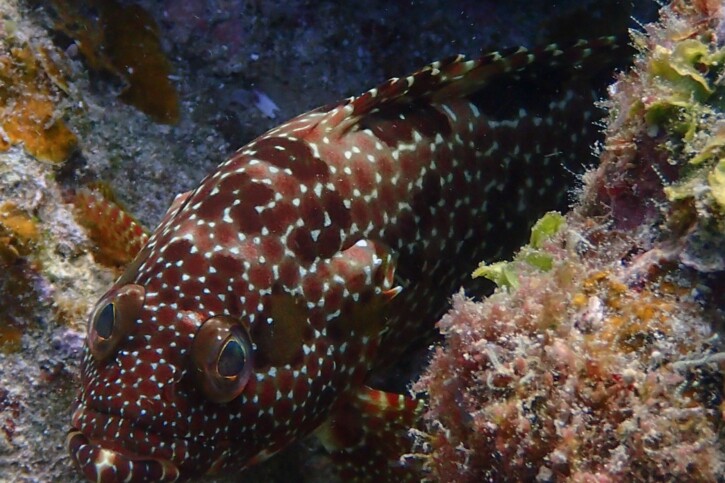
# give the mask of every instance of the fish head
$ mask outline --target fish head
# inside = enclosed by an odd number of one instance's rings
[[[240,396],[253,374],[252,347],[247,325],[242,319],[223,315],[211,315],[201,307],[180,307],[159,300],[158,287],[153,283],[143,284],[124,277],[98,301],[89,319],[86,344],[82,361],[82,387],[72,418],[73,429],[66,440],[72,457],[89,479],[104,481],[175,481],[211,470],[230,445],[227,428],[238,414],[239,407],[226,407],[229,402]]]
[[[81,370],[82,386],[73,414],[67,445],[72,458],[90,481],[179,481],[230,468],[240,470],[264,460],[319,426],[340,394],[354,385],[360,385],[370,366],[385,319],[377,314],[401,289],[393,286],[395,258],[386,246],[362,239],[339,253],[296,270],[304,275],[290,283],[261,273],[266,271],[286,273],[283,260],[279,266],[270,264],[270,252],[254,252],[260,240],[214,249],[203,230],[194,229],[187,219],[175,220],[173,230],[165,230],[163,223],[124,274],[96,304],[89,318]]]

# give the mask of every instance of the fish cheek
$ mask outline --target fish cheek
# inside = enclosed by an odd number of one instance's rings
[[[303,363],[304,356],[303,345],[312,339],[313,331],[308,320],[308,312],[304,300],[300,297],[296,297],[288,293],[277,293],[270,296],[265,304],[265,312],[270,315],[257,320],[251,329],[251,338],[256,346],[255,355],[255,370],[263,370],[269,367],[280,367],[288,364],[294,368]]]

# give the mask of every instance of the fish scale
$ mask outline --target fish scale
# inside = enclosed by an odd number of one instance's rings
[[[294,118],[244,146],[192,191],[178,196],[149,239],[134,225],[135,240],[144,245],[126,271],[97,304],[89,322],[89,336],[82,363],[82,384],[67,441],[72,458],[87,478],[100,481],[173,481],[216,472],[240,471],[267,458],[314,430],[339,462],[345,476],[366,479],[394,479],[413,471],[398,464],[420,402],[365,387],[372,373],[400,357],[413,340],[429,335],[449,296],[463,284],[478,260],[499,257],[522,239],[530,224],[545,210],[558,206],[565,191],[560,185],[565,166],[584,162],[593,138],[591,73],[608,69],[621,46],[612,38],[603,38],[563,48],[553,45],[535,50],[517,49],[468,61],[460,56],[432,64],[409,76],[391,80],[359,96]],[[543,103],[539,95],[558,93]],[[531,93],[537,85],[547,92]]]

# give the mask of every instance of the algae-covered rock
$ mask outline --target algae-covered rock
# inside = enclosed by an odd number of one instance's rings
[[[501,288],[481,303],[455,296],[453,310],[438,323],[445,339],[414,389],[430,396],[425,429],[419,436],[420,452],[410,456],[422,460],[431,481],[721,481],[725,470],[725,449],[723,436],[725,355],[722,338],[725,304],[724,142],[725,53],[721,37],[723,12],[721,2],[674,2],[661,10],[661,20],[634,34],[633,42],[639,51],[633,67],[620,75],[604,104],[610,113],[599,165],[584,176],[585,186],[573,210],[564,217],[566,223],[547,243],[535,248],[534,239],[511,260],[485,264],[476,273],[493,279]],[[535,268],[525,256],[533,251],[551,262]]]

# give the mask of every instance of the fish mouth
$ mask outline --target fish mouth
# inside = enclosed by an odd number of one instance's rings
[[[174,482],[179,480],[180,473],[177,467],[168,460],[157,458],[134,456],[105,448],[101,445],[92,443],[84,434],[76,430],[71,430],[66,437],[66,445],[74,462],[88,480],[106,483],[154,481],[165,482]]]
[[[80,406],[74,411],[72,428],[66,436],[66,447],[73,461],[88,480],[105,483],[128,482],[173,482],[181,480],[181,473],[175,461],[179,462],[188,449],[186,441],[177,439],[170,441],[160,435],[135,426],[132,421],[115,415],[93,411]],[[94,423],[87,424],[88,420]]]

